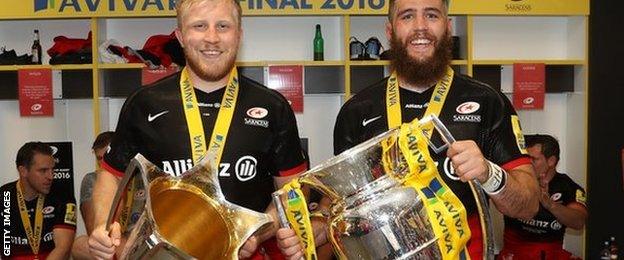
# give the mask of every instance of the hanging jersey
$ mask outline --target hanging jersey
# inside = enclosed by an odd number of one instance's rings
[[[247,78],[239,76],[240,87],[237,103],[229,129],[227,140],[218,170],[219,183],[226,198],[231,202],[258,211],[264,211],[271,200],[270,195],[274,188],[273,177],[296,174],[305,170],[307,166],[301,147],[294,115],[287,101],[277,92]],[[179,87],[180,72],[137,91],[127,99],[121,111],[118,125],[109,151],[104,158],[103,167],[112,173],[121,176],[131,159],[138,153],[171,175],[180,175],[193,166],[188,129],[182,105]],[[225,88],[208,93],[195,89],[197,99],[206,138],[211,136]]]

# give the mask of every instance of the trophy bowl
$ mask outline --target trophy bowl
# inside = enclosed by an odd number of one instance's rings
[[[332,200],[328,220],[329,228],[329,238],[338,256],[343,259],[441,259],[437,245],[437,240],[427,218],[427,213],[419,196],[412,188],[404,186],[402,180],[393,176],[401,176],[407,169],[400,163],[384,164],[384,155],[389,163],[397,158],[389,158],[400,154],[395,145],[388,145],[388,140],[397,135],[399,129],[394,129],[377,136],[342,153],[311,169],[300,176],[298,181],[319,191]],[[279,191],[273,194],[279,209],[288,204],[287,194]],[[393,174],[386,174],[391,169]]]

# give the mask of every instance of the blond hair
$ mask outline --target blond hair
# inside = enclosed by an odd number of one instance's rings
[[[194,6],[204,2],[211,1],[219,1],[217,0],[177,0],[176,3],[175,7],[176,11],[176,17],[179,30],[180,29],[182,29],[182,19],[184,15],[185,15],[187,10]],[[236,9],[238,26],[240,27],[241,25],[242,9],[238,0],[230,0],[234,5]]]

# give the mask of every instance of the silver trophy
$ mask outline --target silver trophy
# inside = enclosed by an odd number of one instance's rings
[[[397,136],[400,129],[396,128],[381,134],[334,157],[306,172],[299,177],[298,182],[316,189],[332,200],[329,214],[326,220],[329,226],[329,239],[333,246],[336,254],[342,259],[442,259],[441,254],[436,242],[437,241],[421,198],[412,188],[404,185],[402,179],[409,171],[401,161],[402,155],[396,145],[388,145],[388,141]],[[455,141],[450,133],[437,117],[428,117],[417,122],[422,126],[426,124],[432,124],[431,129],[435,129],[435,138],[429,138],[429,146],[436,152],[442,152],[447,145]],[[290,225],[285,216],[289,198],[288,191],[279,190],[272,195],[278,210],[281,224],[285,227]],[[484,248],[488,258],[493,257],[493,245],[489,241]],[[485,206],[485,197],[480,189],[479,204]],[[484,210],[481,215],[487,215],[488,210]],[[484,226],[489,227],[489,220],[483,220],[487,221]],[[486,241],[492,236],[484,235]]]
[[[269,215],[253,211],[231,203],[227,201],[221,191],[215,170],[207,156],[197,165],[177,178],[167,174],[138,154],[131,162],[119,187],[112,206],[108,221],[109,225],[115,221],[122,225],[123,243],[119,259],[237,259],[240,247],[254,232],[268,226],[272,220]]]

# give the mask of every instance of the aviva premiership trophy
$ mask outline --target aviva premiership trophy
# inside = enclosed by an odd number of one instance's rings
[[[450,133],[437,117],[431,116],[387,131],[330,159],[308,171],[273,194],[282,227],[291,226],[302,242],[307,260],[316,258],[310,217],[320,214],[308,212],[305,196],[300,187],[305,184],[318,191],[331,200],[329,211],[320,215],[328,224],[328,239],[331,243],[337,256],[341,259],[469,259],[466,244],[471,236],[464,206],[442,179],[429,153],[429,145],[436,154],[441,152],[451,143],[455,141]],[[474,184],[470,184],[479,206],[483,230],[485,259],[493,259],[493,248],[488,211],[484,192]]]

